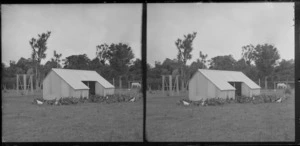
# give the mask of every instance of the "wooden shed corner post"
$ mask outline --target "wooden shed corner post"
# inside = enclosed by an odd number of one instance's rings
[[[178,75],[176,75],[176,90],[178,96],[179,94],[179,88],[178,79]]]
[[[172,97],[173,95],[172,82],[172,75],[169,75],[169,92]]]
[[[112,79],[112,83],[114,87],[115,86],[115,82],[113,77]]]
[[[120,75],[119,80],[119,88],[122,89],[122,80],[121,79],[122,77]]]

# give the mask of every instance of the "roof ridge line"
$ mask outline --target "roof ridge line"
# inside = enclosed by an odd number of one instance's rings
[[[215,71],[219,71],[232,72],[243,72],[241,71],[237,71],[227,70],[223,70],[209,69],[199,69],[197,70],[202,70]]]
[[[75,69],[71,69],[57,68],[53,68],[51,69],[60,70],[67,70],[80,71],[88,71],[97,72],[94,70],[85,70]]]

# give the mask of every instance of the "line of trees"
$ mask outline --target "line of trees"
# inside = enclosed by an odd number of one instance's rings
[[[16,74],[34,74],[34,85],[35,89],[40,89],[42,82],[45,77],[51,70],[53,68],[79,69],[80,70],[94,70],[98,72],[103,77],[110,81],[114,78],[117,82],[120,77],[124,80],[123,85],[127,85],[125,81],[141,81],[142,72],[141,69],[141,59],[134,59],[134,54],[130,46],[126,44],[122,43],[108,45],[104,43],[96,46],[96,53],[95,58],[92,59],[88,58],[86,54],[73,55],[69,56],[64,59],[61,59],[62,55],[54,51],[53,53],[53,57],[44,64],[41,64],[41,61],[46,58],[47,41],[51,34],[50,30],[46,33],[39,34],[37,39],[33,37],[29,42],[32,49],[32,54],[30,58],[26,58],[22,57],[16,62],[11,60],[8,67],[2,62],[2,88],[15,89],[16,79]]]
[[[161,85],[161,75],[180,75],[182,84],[181,89],[186,90],[188,81],[195,72],[199,69],[205,69],[230,70],[241,71],[254,81],[263,80],[273,81],[288,80],[294,80],[294,60],[284,60],[279,61],[280,56],[276,47],[270,44],[258,44],[255,46],[251,44],[244,46],[242,46],[240,59],[236,60],[230,55],[217,56],[213,57],[209,60],[207,59],[208,55],[200,51],[196,61],[193,62],[189,65],[186,64],[188,60],[193,59],[191,53],[193,49],[193,41],[198,33],[195,32],[185,35],[183,39],[178,39],[175,41],[175,45],[178,52],[177,57],[173,59],[166,58],[162,63],[156,61],[153,67],[147,64],[147,84],[153,89],[159,89]],[[11,60],[8,67],[2,62],[2,86],[10,89],[15,88],[16,78],[16,74],[35,74],[34,79],[36,81],[34,84],[36,89],[40,88],[42,81],[49,71],[53,68],[79,69],[86,70],[94,70],[111,82],[114,78],[116,82],[121,77],[124,81],[122,86],[127,85],[126,81],[135,80],[141,81],[142,72],[141,67],[141,60],[139,59],[134,60],[134,55],[130,46],[126,44],[122,43],[115,44],[113,43],[109,45],[105,43],[96,46],[96,53],[95,58],[92,59],[88,58],[86,54],[72,55],[65,58],[66,59],[61,59],[62,54],[60,54],[54,51],[53,57],[43,65],[41,61],[46,58],[47,41],[52,33],[50,31],[38,35],[38,38],[32,38],[29,42],[32,49],[32,53],[30,58],[21,57],[17,62]],[[61,65],[61,61],[65,62]]]
[[[261,85],[264,84],[263,80],[271,81],[269,86],[273,86],[271,82],[274,81],[279,81],[294,80],[294,59],[288,60],[283,59],[279,62],[280,56],[277,49],[274,45],[268,44],[258,44],[255,46],[251,44],[242,46],[241,51],[241,55],[240,59],[236,60],[230,55],[217,56],[213,57],[209,60],[207,59],[208,55],[200,51],[196,61],[193,61],[190,65],[186,65],[187,60],[193,59],[191,53],[193,49],[192,43],[195,38],[197,33],[193,31],[193,33],[185,35],[183,39],[179,39],[175,41],[176,49],[177,47],[178,53],[177,58],[172,59],[166,58],[162,63],[157,61],[153,67],[148,64],[147,76],[148,76],[147,82],[149,87],[147,88],[156,89],[160,89],[161,85],[161,75],[181,75],[181,90],[186,90],[188,81],[192,76],[198,69],[209,69],[224,70],[241,71],[254,81],[258,82],[259,78],[261,81]]]

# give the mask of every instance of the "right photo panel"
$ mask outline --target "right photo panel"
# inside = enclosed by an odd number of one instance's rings
[[[146,111],[146,139],[151,142],[260,142],[295,141],[295,94],[294,31],[294,3],[186,3],[179,4],[147,4],[147,78]]]

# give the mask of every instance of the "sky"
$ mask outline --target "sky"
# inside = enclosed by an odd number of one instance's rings
[[[199,50],[208,55],[207,59],[221,55],[227,55],[231,54],[235,60],[241,59],[242,47],[249,44],[255,45],[268,43],[273,45],[278,49],[281,59],[294,59],[294,7],[294,3],[204,3],[194,3],[184,4],[180,4],[148,4],[147,11],[147,62],[153,66],[156,60],[162,62],[167,58],[173,59],[177,57],[177,50],[175,42],[178,38],[183,39],[186,34],[194,32],[197,32],[197,35],[193,42],[192,59],[186,63],[189,64],[199,58]]]
[[[1,11],[2,23],[1,21],[2,32],[1,36],[2,42],[2,62],[8,65],[10,60],[17,61],[22,57],[30,59],[32,50],[29,43],[32,37],[38,38],[38,34],[46,33],[48,31],[52,31],[47,43],[48,48],[46,52],[47,56],[41,63],[44,64],[53,57],[53,52],[55,49],[58,53],[62,53],[62,59],[63,59],[71,55],[86,54],[90,59],[94,59],[96,56],[96,46],[105,43],[109,44],[114,43],[126,43],[131,47],[136,58],[141,58],[141,30],[142,4],[57,4],[49,4],[41,5],[36,4],[32,5],[1,5]]]

